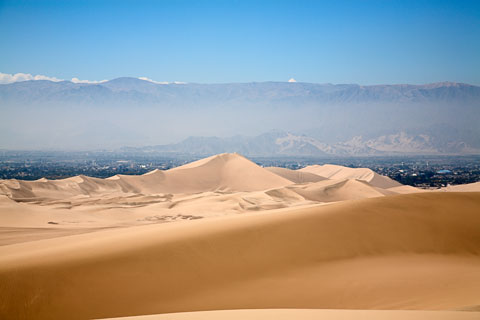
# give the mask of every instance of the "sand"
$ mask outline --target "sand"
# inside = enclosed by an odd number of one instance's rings
[[[387,177],[380,175],[376,173],[370,169],[366,168],[351,168],[335,165],[326,164],[324,165],[316,165],[308,166],[298,171],[311,173],[330,179],[356,179],[368,182],[373,186],[381,188],[390,188],[394,187],[401,186],[401,184]]]
[[[136,316],[152,314],[159,319],[249,318],[256,319],[284,318],[367,319],[473,319],[479,313],[453,310],[477,310],[480,302],[480,192],[418,192],[369,173],[352,175],[349,167],[344,173],[316,179],[316,173],[306,174],[262,168],[237,154],[224,154],[166,171],[156,171],[140,176],[117,176],[107,179],[96,179],[82,176],[56,181],[0,181],[0,301],[0,319],[82,319]],[[216,313],[188,313],[209,310],[232,310]],[[161,315],[173,312],[188,312],[183,314]],[[264,309],[244,311],[238,309]]]
[[[363,310],[329,310],[307,309],[258,309],[256,310],[229,310],[179,313],[121,318],[114,318],[117,319],[142,320],[189,320],[193,319],[200,320],[215,320],[219,319],[240,320],[246,319],[253,320],[275,319],[280,320],[300,319],[307,320],[371,320],[380,319],[403,320],[422,320],[426,319],[447,320],[451,319],[468,320],[477,320],[479,314],[463,312],[441,311],[389,311],[383,310],[379,311]]]
[[[346,200],[383,196],[405,192],[379,187],[361,179],[365,175],[352,178],[345,174],[338,178],[329,179],[312,173],[281,168],[262,168],[249,160],[237,154],[221,154],[166,171],[156,170],[140,176],[117,175],[106,179],[102,179],[80,176],[59,180],[40,179],[36,181],[0,180],[0,222],[2,227],[13,228],[22,228],[22,233],[26,234],[31,231],[33,237],[42,238],[51,236],[56,233],[39,231],[39,228],[77,229],[93,231],[104,227],[122,227],[145,224],[215,217],[285,208],[300,207]],[[0,233],[0,245],[14,241],[10,234]],[[17,240],[22,241],[28,238],[22,237]],[[344,168],[347,172],[353,169]],[[368,172],[366,176],[371,178]]]
[[[442,191],[459,192],[480,192],[480,182],[478,182],[474,183],[466,184],[462,185],[458,185],[448,186],[441,189]]]
[[[293,170],[285,168],[273,167],[264,168],[273,173],[291,181],[297,184],[322,181],[323,180],[327,180],[327,178],[308,172],[303,172],[299,170]]]

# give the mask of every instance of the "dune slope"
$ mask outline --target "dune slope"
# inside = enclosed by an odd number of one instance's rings
[[[315,207],[274,211],[266,213],[180,223],[144,226],[96,232],[94,237],[86,234],[8,245],[0,248],[0,318],[12,319],[95,318],[201,310],[259,308],[411,309],[441,310],[480,305],[480,193],[466,193],[421,193],[350,201]]]
[[[293,191],[307,200],[319,202],[330,202],[368,198],[377,197],[394,194],[394,192],[379,188],[375,188],[365,181],[352,179],[339,179],[337,180],[330,179],[319,182],[306,184],[307,185],[298,185],[288,186],[284,188]]]
[[[216,320],[220,319],[237,320],[242,320],[246,319],[253,320],[263,320],[267,319],[286,320],[296,319],[303,320],[377,320],[381,319],[398,320],[424,320],[428,319],[443,320],[478,320],[478,314],[466,312],[450,311],[418,311],[362,310],[329,310],[307,309],[262,309],[250,310],[226,310],[195,312],[174,313],[159,315],[152,315],[123,318],[114,318],[118,320],[180,320]]]
[[[165,172],[169,180],[172,182],[165,190],[171,193],[182,193],[201,192],[218,190],[227,191],[257,191],[292,184],[290,180],[286,179],[268,171],[249,160],[238,154],[222,154],[200,160],[178,167],[169,170]]]
[[[366,168],[352,168],[328,164],[323,165],[316,165],[308,166],[298,170],[304,172],[312,173],[329,179],[356,179],[365,181],[371,184],[372,186],[382,188],[389,188],[401,186],[401,184],[385,176],[380,175],[370,169]]]
[[[277,167],[266,167],[265,169],[280,176],[293,182],[298,184],[312,182],[316,182],[326,180],[327,178],[308,172],[303,172],[299,170],[293,170],[285,168]]]
[[[475,182],[477,183],[474,183],[459,185],[448,186],[444,188],[440,189],[443,191],[462,192],[480,192],[480,182]]]

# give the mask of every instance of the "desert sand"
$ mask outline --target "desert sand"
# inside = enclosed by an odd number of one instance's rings
[[[254,310],[244,309],[242,310],[231,310],[211,311],[195,312],[175,313],[169,314],[119,318],[114,319],[137,320],[189,320],[193,319],[200,320],[216,320],[220,319],[239,320],[247,319],[252,320],[274,319],[281,320],[299,319],[310,320],[372,320],[380,319],[401,320],[419,320],[430,319],[445,320],[449,319],[470,320],[478,320],[478,314],[464,312],[412,311],[397,311],[377,310],[373,311],[369,310],[329,310],[307,309],[258,309]]]
[[[480,182],[475,182],[477,183],[471,183],[462,185],[458,185],[448,186],[444,188],[442,188],[442,191],[448,191],[467,192],[476,192],[480,191]]]
[[[330,165],[312,166],[299,170],[264,168],[237,154],[221,154],[166,171],[157,170],[140,176],[116,176],[106,179],[79,176],[61,180],[16,181],[0,179],[0,319],[93,319],[153,315],[144,319],[287,319],[479,319],[480,293],[480,190],[477,185],[445,188],[444,192],[429,192],[406,186],[366,169],[354,169]]]

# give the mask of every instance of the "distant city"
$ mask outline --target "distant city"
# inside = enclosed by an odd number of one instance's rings
[[[167,170],[205,157],[179,154],[174,155],[170,154],[166,155],[124,152],[65,152],[31,151],[0,151],[0,179],[11,179],[36,180],[41,178],[54,179],[60,179],[78,175],[84,175],[93,177],[104,178],[119,174],[137,175],[146,173],[155,169]],[[336,164],[354,168],[359,167],[369,168],[378,173],[389,177],[403,184],[423,188],[439,188],[449,185],[464,184],[480,181],[480,156],[397,156],[387,157],[332,157],[328,158],[312,157],[248,157],[254,162],[264,167],[273,166],[297,169],[314,164]]]

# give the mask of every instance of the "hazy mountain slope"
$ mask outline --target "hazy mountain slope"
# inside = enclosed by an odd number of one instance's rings
[[[212,137],[190,137],[178,143],[143,147],[124,147],[119,150],[126,152],[135,152],[169,154],[187,154],[204,156],[221,153],[234,152],[254,156],[312,156],[317,157],[330,156],[396,155],[429,154],[480,154],[480,148],[473,148],[462,142],[455,142],[445,143],[426,135],[413,136],[403,132],[367,140],[357,136],[348,141],[331,144],[326,143],[314,138],[303,135],[298,135],[278,130],[274,130],[254,137],[236,136],[228,138]]]
[[[480,120],[480,87],[456,83],[441,83],[425,85],[382,85],[372,86],[274,82],[225,84],[158,84],[133,78],[120,78],[98,84],[75,84],[70,82],[28,81],[0,85],[0,110],[4,119],[1,129],[0,148],[41,148],[45,147],[64,148],[95,148],[167,144],[184,139],[188,136],[214,136],[257,135],[273,129],[304,133],[317,140],[330,145],[360,136],[365,141],[404,132],[414,137],[426,135],[448,148],[453,146],[462,152],[462,143],[468,148],[480,148],[478,124]],[[320,148],[314,148],[311,143],[306,143],[300,152],[318,154]]]
[[[333,149],[329,146],[321,143],[315,139],[304,136],[296,136],[289,133],[278,130],[274,130],[254,137],[240,136],[236,136],[227,138],[211,137],[190,137],[178,143],[137,148],[122,148],[123,151],[140,152],[171,153],[206,155],[235,152],[247,155],[261,155],[259,156],[280,155],[290,156],[301,155],[318,156],[327,155]]]

